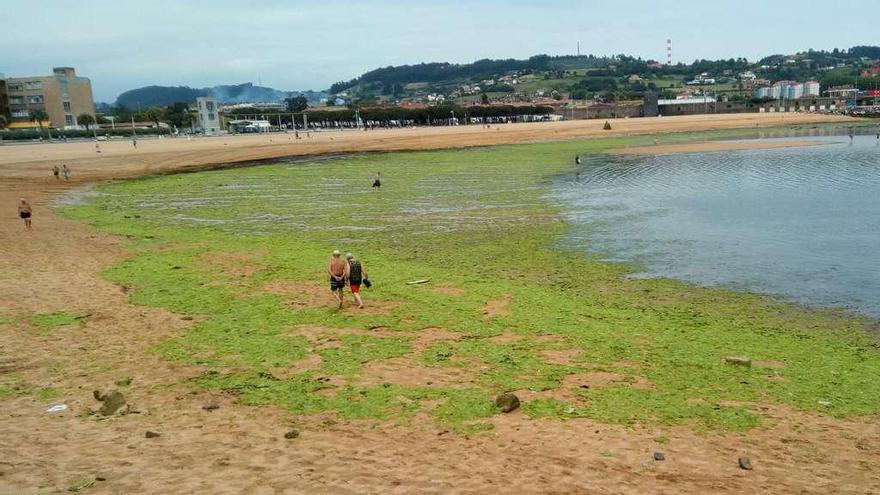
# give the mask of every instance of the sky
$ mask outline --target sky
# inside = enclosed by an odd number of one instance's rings
[[[667,37],[673,40],[673,61],[745,57],[753,61],[770,54],[880,43],[875,0],[802,0],[794,2],[753,1],[723,2],[680,0],[673,1],[453,0],[414,1],[392,0],[333,1],[227,0],[196,1],[180,0],[54,0],[24,1],[0,0],[15,4],[1,9],[5,27],[0,32],[0,72],[10,77],[49,74],[54,66],[74,66],[78,74],[91,79],[96,101],[111,102],[123,91],[147,85],[183,85],[198,87],[253,82],[283,90],[326,89],[333,81],[348,80],[376,67],[427,62],[465,63],[484,58],[525,58],[537,54],[562,55],[576,53],[578,40],[583,54],[624,54],[665,61]]]

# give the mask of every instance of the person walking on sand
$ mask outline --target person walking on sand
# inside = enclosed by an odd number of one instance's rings
[[[340,310],[343,306],[343,302],[344,296],[343,292],[348,274],[348,264],[341,259],[341,252],[338,250],[333,250],[331,259],[328,264],[327,270],[330,277],[330,288],[332,293],[338,303]]]
[[[65,181],[69,181],[70,175],[70,170],[65,163],[62,166],[62,174],[64,178]]]
[[[18,212],[20,217],[24,222],[25,226],[27,230],[32,230],[32,223],[31,219],[32,215],[32,207],[25,198],[21,198],[18,207]]]
[[[58,166],[56,165],[54,165],[52,170],[53,172],[53,174],[56,180],[60,180],[59,173],[60,175],[60,170]]]
[[[365,308],[360,293],[360,287],[363,280],[367,278],[367,273],[362,263],[354,257],[353,253],[347,253],[346,257],[348,265],[348,283],[353,296],[357,302],[359,309]]]
[[[374,178],[373,185],[372,183],[372,188],[380,189],[381,187],[381,179],[380,174],[381,173],[377,172]]]

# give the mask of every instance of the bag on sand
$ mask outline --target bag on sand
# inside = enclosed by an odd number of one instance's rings
[[[367,288],[369,288],[373,285],[372,284],[368,277],[364,277],[362,281],[363,285]]]

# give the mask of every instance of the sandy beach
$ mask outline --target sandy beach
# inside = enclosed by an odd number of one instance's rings
[[[41,334],[26,325],[5,325],[0,343],[0,373],[15,373],[31,385],[60,389],[69,409],[61,414],[44,412],[55,401],[0,397],[0,493],[60,493],[80,478],[101,478],[86,493],[480,493],[509,490],[525,493],[869,493],[880,488],[880,423],[844,420],[767,406],[772,425],[745,433],[703,433],[684,427],[657,429],[614,427],[586,420],[534,421],[519,413],[493,417],[494,432],[469,437],[441,430],[426,420],[406,427],[329,420],[315,417],[296,421],[301,437],[291,441],[283,437],[293,420],[282,408],[242,406],[225,394],[194,393],[176,384],[201,370],[163,359],[149,348],[195,324],[167,310],[131,304],[126,289],[101,278],[101,270],[127,256],[122,240],[53,214],[52,205],[64,191],[96,182],[287,156],[376,151],[416,150],[642,134],[754,128],[854,120],[839,116],[746,114],[611,120],[613,131],[602,130],[603,120],[508,125],[314,133],[297,141],[289,134],[139,140],[136,150],[128,140],[101,142],[98,154],[93,142],[0,145],[0,248],[0,316],[23,318],[30,314],[81,309],[89,321],[76,332]],[[108,387],[127,375],[138,385],[126,392],[136,413],[99,420],[85,413],[96,406],[91,390]],[[721,150],[781,146],[779,142],[695,142],[630,148],[627,152],[656,153]],[[34,206],[34,231],[25,233],[14,209],[19,197],[27,197]],[[70,183],[53,179],[50,167],[63,161],[74,171]],[[650,460],[660,433],[672,439],[662,446],[669,460],[658,463]],[[740,469],[736,460],[747,451],[756,465],[754,472]],[[201,407],[212,400],[221,407],[210,412]],[[145,439],[148,430],[162,433],[159,438]],[[783,144],[806,145],[808,140]]]

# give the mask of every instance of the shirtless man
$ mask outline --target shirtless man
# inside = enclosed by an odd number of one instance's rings
[[[345,286],[349,267],[348,263],[341,258],[341,252],[338,250],[334,250],[327,267],[328,274],[330,275],[330,289],[338,303],[340,310],[343,306],[343,290]]]
[[[25,198],[21,198],[18,207],[18,212],[20,217],[24,222],[25,227],[28,231],[32,229],[32,207]]]

